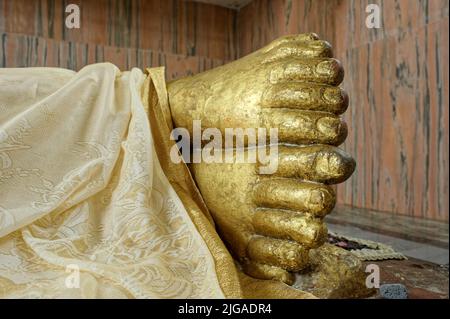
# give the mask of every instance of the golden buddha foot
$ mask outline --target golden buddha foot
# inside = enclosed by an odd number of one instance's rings
[[[327,42],[319,40],[316,34],[306,34],[280,38],[267,46],[239,60],[203,73],[169,83],[168,88],[172,116],[175,127],[187,128],[193,135],[193,120],[201,120],[202,129],[217,128],[225,135],[225,128],[278,128],[278,169],[271,175],[259,174],[257,163],[197,163],[190,166],[201,193],[216,222],[219,233],[248,275],[264,279],[276,279],[292,285],[295,278],[294,273],[306,268],[308,264],[309,250],[321,246],[327,239],[327,230],[322,218],[335,206],[335,191],[328,185],[343,182],[351,175],[355,167],[354,159],[336,147],[343,142],[347,134],[347,128],[340,116],[348,106],[347,94],[338,87],[343,78],[343,70],[339,62],[332,58],[331,46]],[[247,155],[257,150],[247,149]]]

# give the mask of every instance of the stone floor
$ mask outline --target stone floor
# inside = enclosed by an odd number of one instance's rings
[[[396,238],[400,238],[415,242],[423,243],[442,248],[448,249],[449,245],[449,223],[406,216],[376,211],[368,209],[358,208],[342,205],[338,205],[331,214],[326,217],[328,223],[343,225],[355,226],[362,230],[365,230],[374,233],[386,235]]]

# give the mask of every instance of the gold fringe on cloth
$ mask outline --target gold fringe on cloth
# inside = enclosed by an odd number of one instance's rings
[[[349,252],[353,254],[363,261],[374,261],[394,259],[400,260],[407,259],[407,257],[400,253],[395,251],[391,246],[377,242],[372,241],[343,235],[336,233],[330,232],[330,234],[336,237],[351,241],[367,246],[367,248],[349,250]]]

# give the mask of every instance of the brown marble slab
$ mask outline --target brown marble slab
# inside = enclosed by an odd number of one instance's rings
[[[358,168],[350,181],[338,187],[339,202],[356,206],[440,220],[448,220],[449,205],[448,196],[449,157],[448,150],[448,67],[443,65],[448,65],[448,18],[412,29],[407,29],[384,38],[336,53],[346,69],[346,78],[342,86],[350,93],[351,106],[345,117],[349,125],[350,135],[343,147],[356,158]]]
[[[171,54],[149,50],[104,46],[87,43],[80,43],[65,41],[58,41],[44,38],[29,36],[4,33],[0,35],[0,67],[59,67],[77,70],[88,64],[103,62],[109,62],[114,64],[122,70],[129,70],[134,67],[144,69],[148,67],[166,66],[166,75],[168,80],[194,74],[223,64],[224,61],[202,57],[188,56]]]
[[[371,42],[384,39],[388,37],[402,37],[403,33],[408,31],[422,28],[427,25],[439,22],[443,19],[448,18],[448,12],[449,8],[447,0],[416,0],[412,1],[408,0],[345,0],[340,2],[335,8],[336,29],[334,41],[337,51],[342,52],[348,49],[361,46]],[[367,15],[365,10],[368,4],[376,4],[380,7],[381,13],[381,29],[370,29],[365,27],[365,22]]]
[[[208,4],[188,1],[146,0],[0,0],[0,31],[8,33],[16,33],[53,39],[59,41],[77,42],[116,47],[147,49],[168,53],[192,56],[200,56],[223,60],[230,60],[236,57],[235,25],[236,11],[231,9]],[[81,29],[66,29],[64,22],[67,15],[64,11],[67,4],[78,4],[81,12]]]
[[[336,11],[336,7],[339,1],[335,0],[294,0],[290,1],[280,0],[253,0],[252,2],[240,10],[238,14],[238,44],[240,57],[250,53],[260,48],[281,35],[311,32],[318,33],[323,38],[333,42],[335,27],[335,21],[334,16]]]

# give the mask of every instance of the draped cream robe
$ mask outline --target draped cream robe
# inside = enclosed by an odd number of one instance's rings
[[[311,295],[290,288],[280,283],[250,279],[237,270],[231,257],[215,231],[213,222],[185,165],[171,163],[169,157],[171,120],[162,68],[148,69],[146,74],[137,69],[122,73],[111,63],[89,65],[77,73],[69,70],[52,68],[0,69],[0,298],[211,298],[272,297],[311,297]]]

